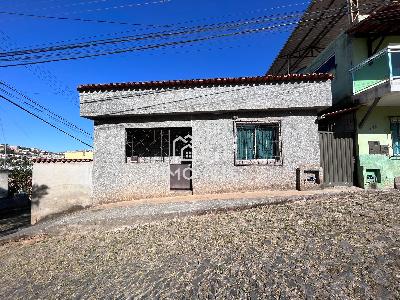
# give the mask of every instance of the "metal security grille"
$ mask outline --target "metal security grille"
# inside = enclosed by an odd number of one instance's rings
[[[282,150],[281,127],[280,122],[264,123],[256,121],[257,122],[236,122],[235,135],[236,150],[235,161],[235,165],[264,164],[281,165],[283,161]]]
[[[321,166],[324,172],[324,185],[329,186],[352,186],[354,183],[354,138],[352,133],[346,133],[336,134],[332,132],[319,132],[320,140],[320,154]]]
[[[191,147],[187,147],[188,143],[191,145],[191,135],[192,131],[191,128],[132,128],[126,130],[126,153],[127,161],[132,162],[152,162],[165,161],[173,156],[179,156],[183,155],[185,159],[191,159],[192,152],[191,151]]]

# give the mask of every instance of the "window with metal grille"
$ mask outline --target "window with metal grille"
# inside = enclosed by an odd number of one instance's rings
[[[393,156],[400,156],[400,117],[392,117],[390,118],[391,126],[392,144],[393,152]]]
[[[280,123],[236,123],[236,165],[261,164],[282,164],[282,155]]]
[[[126,156],[128,162],[155,162],[159,161],[163,162],[172,157],[179,157],[183,160],[192,160],[192,150],[191,141],[192,128],[183,127],[181,128],[130,128],[126,130]]]

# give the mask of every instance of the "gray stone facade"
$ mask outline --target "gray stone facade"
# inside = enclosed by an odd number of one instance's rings
[[[325,81],[294,83],[206,87],[202,88],[181,88],[166,92],[141,96],[132,96],[139,93],[143,94],[156,92],[153,90],[137,91],[81,93],[81,115],[95,120],[93,183],[93,203],[101,203],[149,197],[167,196],[175,193],[170,190],[170,161],[146,163],[131,163],[126,160],[125,145],[126,129],[135,128],[192,127],[193,164],[192,189],[193,194],[259,190],[264,189],[294,189],[296,185],[296,169],[301,165],[318,165],[320,159],[318,129],[316,122],[317,111],[331,105],[330,80]],[[278,165],[254,165],[240,166],[235,164],[235,122],[258,122],[262,123],[281,122],[282,162]],[[118,99],[122,94],[129,97]]]

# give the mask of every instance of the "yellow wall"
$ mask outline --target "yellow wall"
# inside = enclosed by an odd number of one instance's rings
[[[93,152],[91,151],[75,151],[73,152],[65,152],[64,155],[65,159],[93,159]]]
[[[394,185],[394,178],[400,177],[400,159],[397,157],[393,157],[392,140],[390,125],[390,117],[400,117],[400,107],[375,107],[364,124],[362,128],[358,128],[357,137],[358,171],[359,185],[362,187],[368,187],[367,178],[366,179],[368,170],[378,170],[380,175],[377,184],[378,187],[386,188],[387,187],[392,188]],[[368,141],[379,141],[381,145],[389,145],[389,156],[381,154],[369,154],[369,148]],[[359,124],[366,113],[369,107],[362,107],[357,113],[357,122]]]
[[[358,128],[358,145],[359,149],[358,154],[360,155],[369,154],[369,148],[368,141],[379,141],[381,145],[387,145],[392,146],[392,140],[390,126],[390,116],[400,116],[400,107],[375,107],[368,117],[362,128]],[[358,124],[365,115],[369,107],[363,107],[358,110],[357,116]]]

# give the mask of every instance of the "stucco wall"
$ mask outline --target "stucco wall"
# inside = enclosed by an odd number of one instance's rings
[[[263,189],[282,189],[295,188],[296,182],[296,168],[303,164],[314,164],[319,165],[319,152],[318,131],[316,121],[316,111],[305,111],[287,110],[278,112],[247,112],[219,114],[195,115],[183,117],[177,116],[130,118],[99,121],[95,123],[93,186],[93,199],[94,203],[109,202],[155,196],[166,196],[170,194],[170,177],[169,162],[147,163],[127,163],[125,157],[125,128],[178,127],[192,127],[193,167],[193,193],[197,194],[233,191],[245,191]],[[280,120],[282,125],[283,159],[283,166],[268,165],[234,166],[235,145],[234,130],[234,116],[243,121],[258,121],[267,122]]]
[[[0,198],[3,198],[7,197],[8,193],[8,172],[6,171],[0,171]]]
[[[369,116],[362,128],[358,128],[357,139],[358,169],[359,185],[366,188],[366,169],[373,169],[380,170],[381,176],[381,183],[378,184],[378,187],[388,187],[392,188],[394,185],[394,178],[400,176],[400,159],[392,157],[393,153],[392,144],[392,139],[390,127],[390,117],[400,116],[400,107],[375,107]],[[389,145],[390,156],[375,154],[369,154],[369,148],[368,141],[379,141],[381,145]],[[369,107],[363,107],[357,111],[357,119],[359,124],[365,115]]]
[[[40,220],[49,216],[61,213],[80,208],[91,206],[92,182],[92,162],[74,162],[66,163],[58,162],[56,163],[34,163],[33,168],[32,180],[33,190],[31,209],[31,222],[33,224]]]

